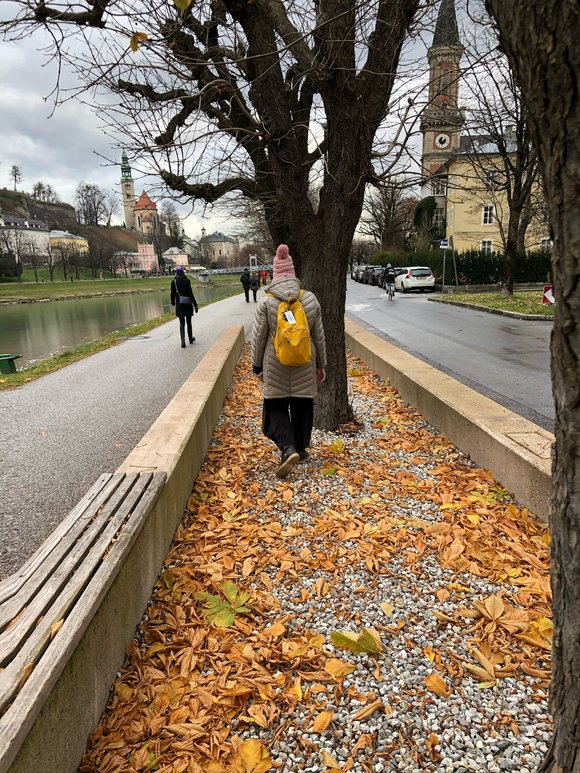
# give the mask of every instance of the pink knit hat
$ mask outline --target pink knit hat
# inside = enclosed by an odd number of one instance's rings
[[[289,254],[289,247],[285,244],[280,244],[277,248],[273,263],[273,280],[283,276],[289,276],[293,277],[296,275],[292,258]]]

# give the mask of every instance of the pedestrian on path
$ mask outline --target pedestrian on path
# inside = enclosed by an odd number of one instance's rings
[[[326,346],[320,305],[315,295],[311,291],[302,290],[300,281],[296,278],[293,261],[286,245],[282,244],[277,249],[273,265],[273,280],[268,289],[268,293],[260,302],[256,312],[252,334],[252,359],[253,371],[263,383],[262,432],[277,445],[281,453],[280,464],[275,474],[281,478],[285,478],[296,464],[307,459],[313,421],[314,400],[318,384],[322,384],[326,377]],[[310,361],[305,364],[296,366],[284,365],[278,360],[274,344],[278,322],[278,313],[280,305],[299,298],[305,312],[310,336]]]
[[[243,272],[240,278],[240,281],[242,284],[245,296],[245,301],[249,304],[249,295],[251,280],[250,274],[248,269],[246,268]]]
[[[192,329],[192,319],[194,311],[197,313],[199,308],[192,289],[191,283],[182,266],[176,266],[176,277],[171,281],[171,303],[175,308],[176,315],[179,319],[180,329],[181,348],[186,348],[185,337],[185,327],[187,324],[187,330],[189,342],[191,345],[195,340]]]
[[[253,294],[253,301],[257,303],[257,292],[260,286],[260,280],[258,274],[254,271],[251,276],[250,288]]]

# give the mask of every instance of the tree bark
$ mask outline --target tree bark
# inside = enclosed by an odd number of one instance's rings
[[[580,99],[580,48],[578,41],[580,10],[576,0],[486,0],[487,7],[498,23],[501,43],[509,57],[523,92],[540,158],[553,234],[553,263],[556,304],[551,356],[553,389],[556,411],[556,440],[553,458],[553,472],[551,574],[555,631],[554,635],[551,700],[554,723],[554,742],[540,770],[562,773],[580,773],[580,395]]]

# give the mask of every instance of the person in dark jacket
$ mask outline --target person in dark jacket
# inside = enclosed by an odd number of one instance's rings
[[[250,274],[248,269],[246,268],[242,274],[240,278],[240,282],[242,283],[243,288],[246,302],[249,303],[249,292],[251,283],[251,279]]]
[[[185,337],[185,327],[187,324],[187,331],[190,345],[195,341],[192,330],[192,319],[194,311],[197,313],[199,308],[192,289],[191,283],[182,266],[176,266],[176,277],[171,281],[171,304],[175,306],[176,315],[179,319],[180,329],[181,348],[186,348]]]
[[[254,271],[251,276],[250,288],[252,291],[253,297],[253,301],[257,303],[257,293],[260,286],[260,280],[259,275]]]

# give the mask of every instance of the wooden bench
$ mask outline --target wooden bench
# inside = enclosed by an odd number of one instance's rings
[[[121,568],[125,557],[140,533],[165,483],[166,473],[104,473],[53,533],[15,574],[0,583],[0,773],[8,771],[55,685]],[[87,683],[86,690],[92,690],[93,686]]]

